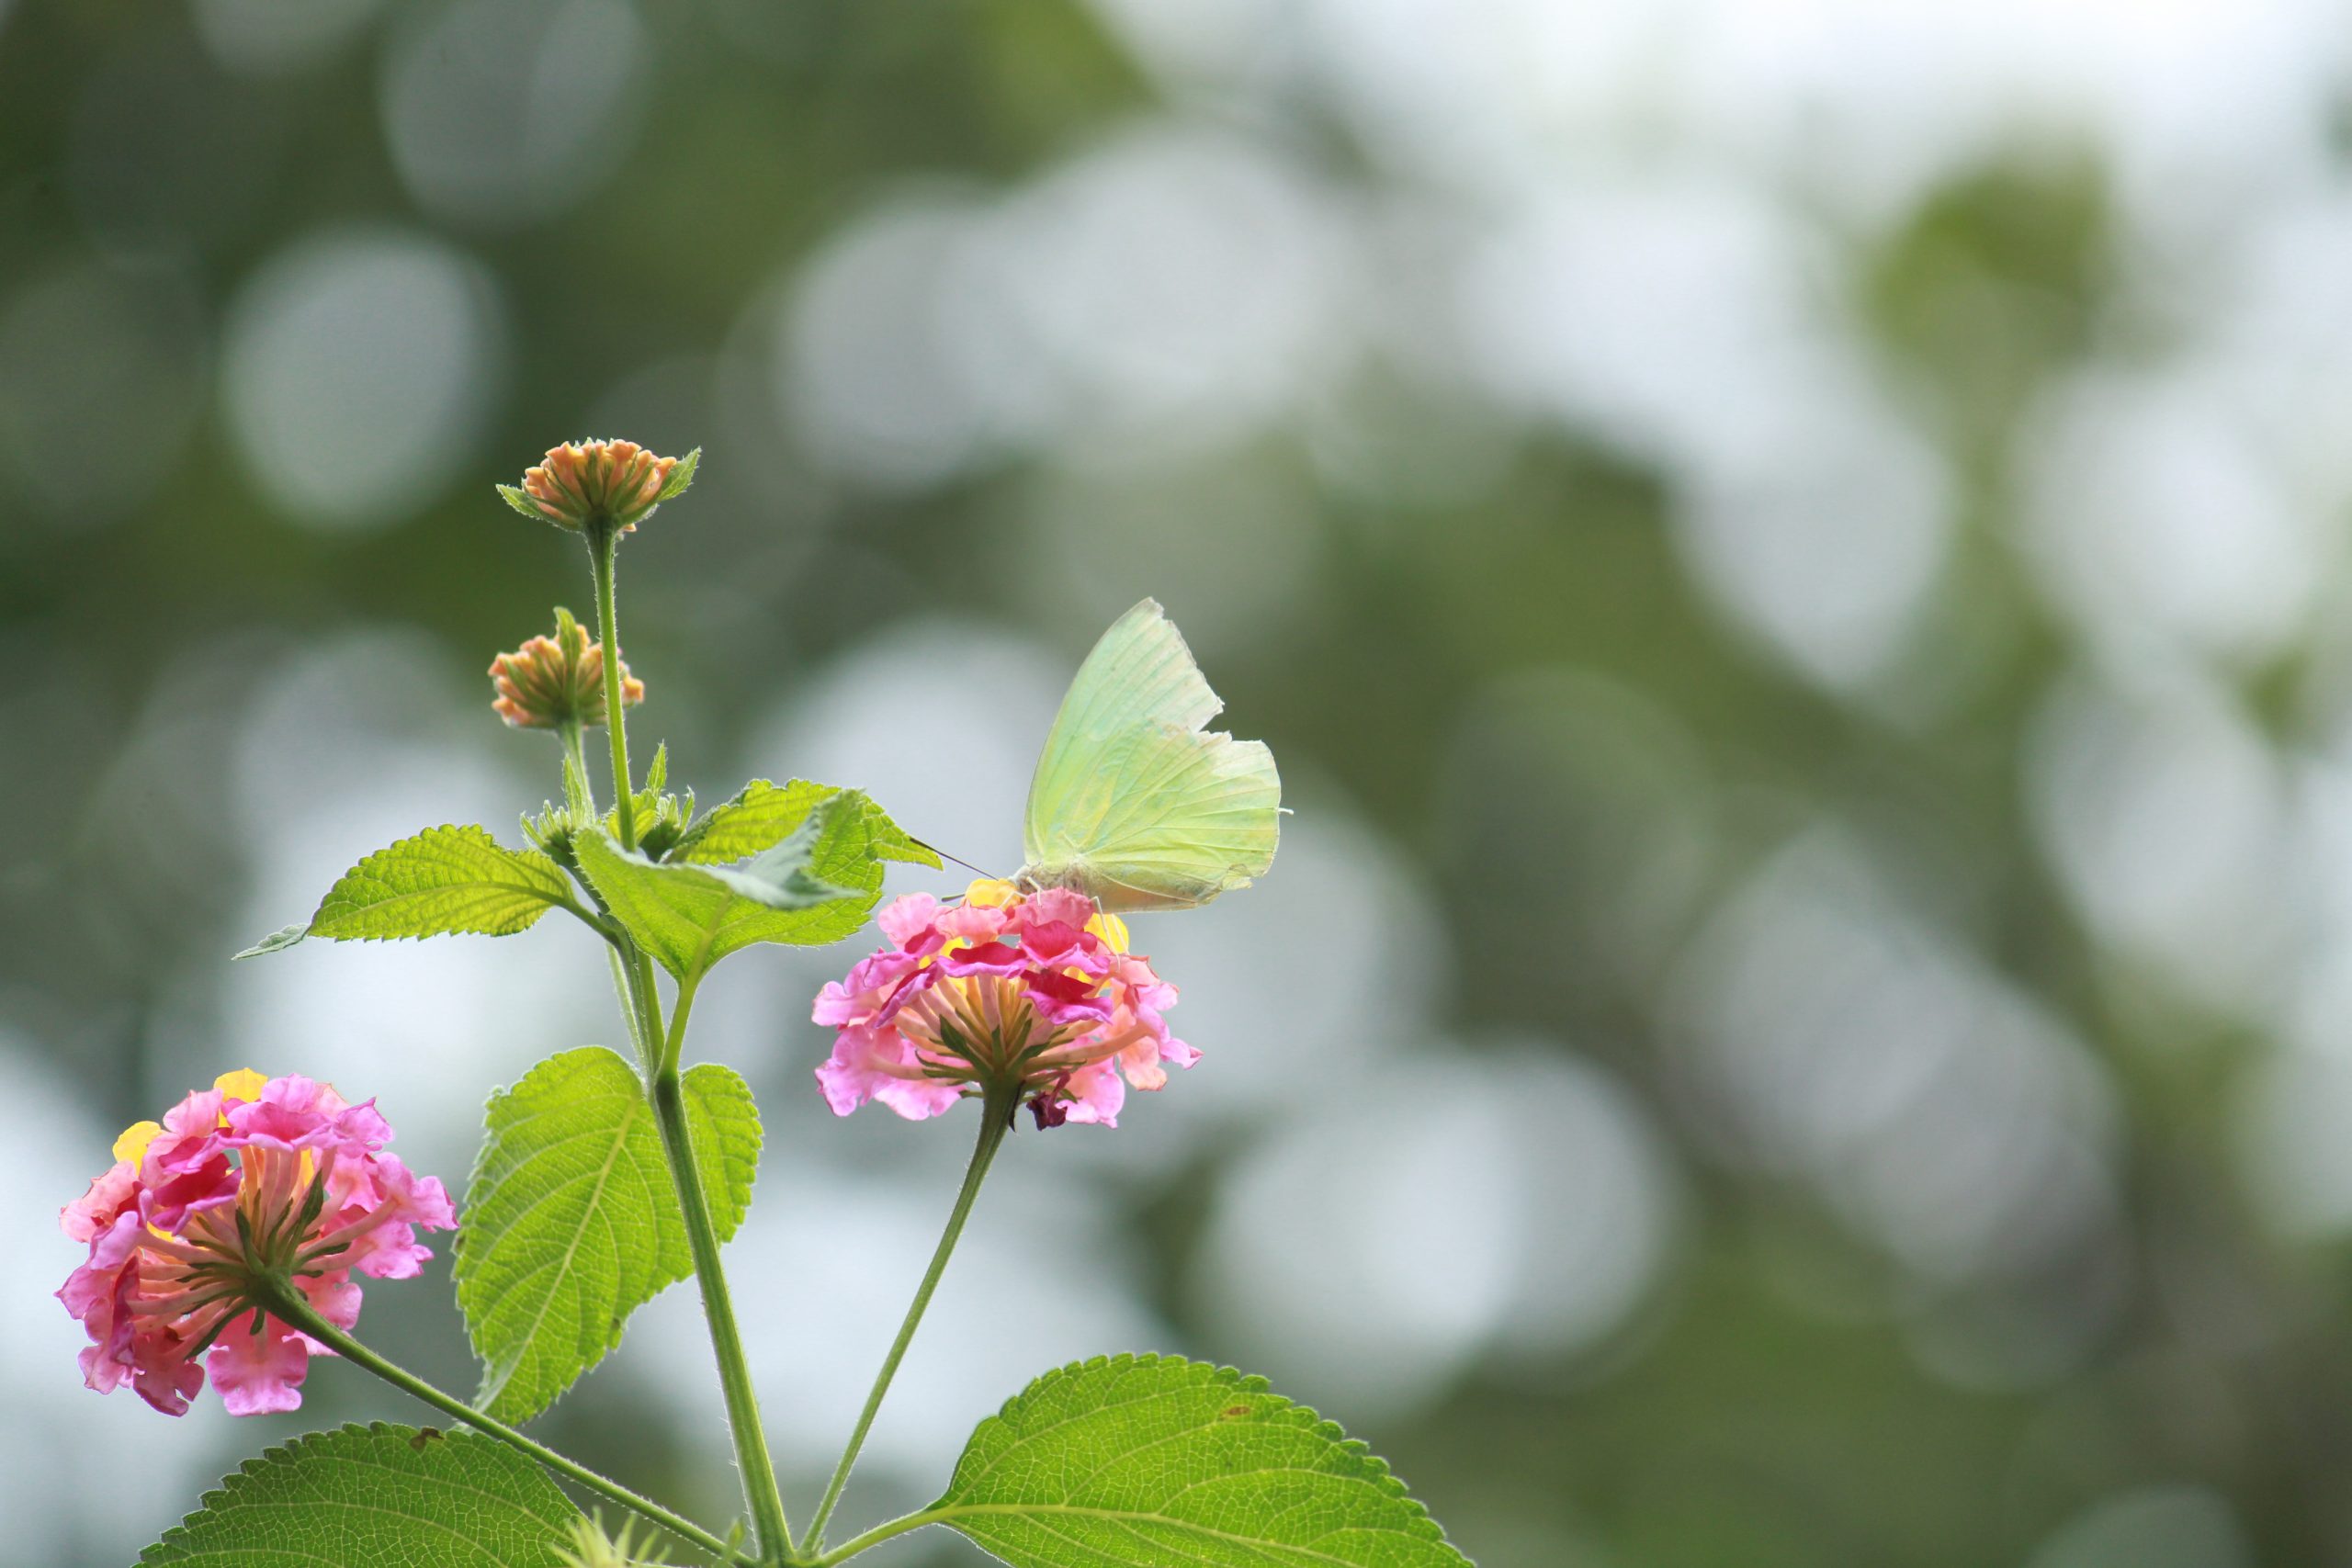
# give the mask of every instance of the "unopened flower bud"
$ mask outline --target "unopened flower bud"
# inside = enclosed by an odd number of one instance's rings
[[[541,464],[527,469],[521,487],[498,486],[500,492],[515,510],[572,530],[615,529],[625,533],[653,513],[660,503],[684,492],[690,485],[699,457],[699,448],[682,458],[661,457],[626,440],[594,440],[565,444],[549,449]]]
[[[607,1535],[600,1517],[581,1516],[571,1522],[571,1541],[554,1550],[561,1568],[661,1568],[665,1561],[662,1552],[648,1544],[646,1555],[639,1555],[634,1520],[625,1520],[618,1533]]]
[[[490,669],[497,694],[492,707],[508,725],[517,728],[555,728],[570,721],[594,727],[607,722],[604,679],[605,649],[567,610],[558,607],[555,636],[532,637],[515,651],[498,655]],[[622,703],[629,706],[643,701],[643,682],[628,673],[625,661],[620,668]]]

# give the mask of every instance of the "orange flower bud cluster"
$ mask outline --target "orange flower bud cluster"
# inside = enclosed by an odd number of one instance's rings
[[[605,650],[566,609],[558,608],[555,636],[536,636],[516,651],[499,655],[489,669],[497,693],[492,707],[508,725],[517,728],[554,728],[570,720],[592,727],[605,723],[607,716],[604,686]],[[632,706],[643,700],[645,687],[622,663],[620,669],[622,703]]]
[[[680,458],[656,456],[629,440],[594,440],[561,445],[548,450],[542,463],[526,470],[522,487],[497,487],[514,509],[573,530],[610,527],[625,533],[690,485],[699,451]]]

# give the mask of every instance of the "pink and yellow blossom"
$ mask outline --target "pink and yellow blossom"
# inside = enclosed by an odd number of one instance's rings
[[[1155,1091],[1166,1083],[1165,1064],[1191,1066],[1199,1054],[1170,1033],[1164,1016],[1178,996],[1142,956],[1128,952],[1125,926],[1075,892],[1050,888],[1023,894],[1006,882],[983,879],[951,905],[923,894],[902,897],[882,909],[877,921],[890,944],[857,963],[843,981],[828,984],[816,1001],[813,1019],[836,1030],[835,1049],[816,1074],[831,1109],[842,1116],[871,1100],[911,1120],[934,1116],[964,1097],[999,1089],[1018,1092],[1044,1127],[1072,1121],[1114,1126],[1128,1087]]]
[[[457,1219],[439,1180],[413,1175],[383,1147],[393,1134],[370,1101],[353,1106],[329,1087],[296,1075],[272,1078],[241,1070],[187,1096],[158,1122],[135,1123],[115,1144],[116,1163],[62,1212],[63,1232],[90,1250],[57,1295],[90,1335],[80,1361],[87,1387],[105,1393],[127,1383],[160,1411],[183,1415],[209,1375],[234,1416],[295,1410],[311,1354],[332,1352],[254,1304],[269,1281],[297,1291],[325,1320],[346,1329],[356,1321],[362,1296],[354,1273],[378,1279],[413,1278],[431,1253],[416,1241],[416,1228],[452,1229]]]

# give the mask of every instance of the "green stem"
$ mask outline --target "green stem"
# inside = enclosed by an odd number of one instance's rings
[[[719,1246],[690,1138],[678,1058],[698,980],[683,981],[676,998],[671,1028],[650,1088],[666,1159],[679,1196],[710,1337],[718,1361],[739,1469],[764,1563],[782,1564],[790,1551],[791,1538],[727,1280],[720,1265]]]
[[[564,719],[558,728],[568,767],[562,771],[567,812],[579,823],[592,823],[595,817],[591,783],[587,771],[583,728],[577,716]]]
[[[663,1061],[664,1034],[652,963],[623,930],[610,950],[612,974],[616,993],[639,1055],[640,1068],[648,1086]],[[672,1030],[670,1039],[682,1042],[682,1034]]]
[[[904,1516],[869,1529],[835,1549],[808,1560],[811,1568],[830,1568],[881,1542],[931,1524],[943,1522],[962,1511],[951,1508],[933,1508]]]
[[[824,1527],[837,1504],[873,1422],[957,1242],[994,1156],[1008,1133],[1020,1093],[1016,1085],[1012,1090],[993,1089],[983,1099],[981,1124],[976,1145],[944,1232],[897,1336],[887,1355],[849,1440],[800,1545],[803,1554],[822,1549]]]
[[[636,982],[636,994],[642,999],[642,1024],[646,1032],[648,1072],[657,1071],[665,1062],[675,1066],[683,1043],[683,1025],[671,1029],[666,1044],[658,1004],[654,966],[642,949],[633,948],[630,959]],[[693,986],[681,987],[679,1001],[681,1014],[691,1006]]]
[[[637,1054],[640,1072],[650,1075],[654,1068],[656,1043],[647,1037],[642,1010],[636,1004],[636,981],[630,966],[634,960],[625,935],[608,947],[607,953],[616,994],[621,1000],[624,1019]]]
[[[390,1362],[323,1317],[289,1283],[270,1291],[265,1303],[270,1314],[334,1350],[344,1359],[373,1374],[435,1409],[516,1450],[589,1491],[634,1512],[724,1562],[744,1562],[720,1537],[536,1441]]]
[[[678,1063],[699,976],[681,979],[666,1039],[651,962],[632,942],[615,965],[616,981],[649,1076],[647,1089],[687,1232],[690,1251],[720,1378],[741,1479],[763,1563],[781,1565],[790,1551],[791,1537],[718,1250],[719,1244],[694,1153]],[[616,822],[622,849],[637,849],[632,779],[628,758],[615,580],[619,530],[607,520],[588,528],[600,639],[604,646],[603,682],[616,795]]]
[[[650,1073],[654,1064],[654,1040],[648,1035],[646,1009],[639,1005],[640,994],[632,982],[632,965],[638,961],[635,948],[625,931],[616,925],[582,914],[605,938],[615,992],[622,1001],[624,1017],[641,1071]],[[594,825],[597,817],[586,760],[583,726],[576,719],[565,721],[558,729],[566,762],[563,781],[567,810],[578,826]],[[649,978],[646,994],[651,993]]]
[[[622,688],[622,658],[618,640],[615,577],[619,530],[606,524],[590,530],[588,536],[596,600],[600,640],[604,648],[603,679],[614,782],[618,835],[623,849],[634,851],[638,843],[634,820],[633,783],[628,765]]]

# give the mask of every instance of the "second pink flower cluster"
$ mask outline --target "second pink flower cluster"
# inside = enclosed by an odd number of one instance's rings
[[[90,1250],[58,1294],[92,1339],[80,1357],[86,1385],[102,1393],[127,1383],[159,1410],[181,1415],[209,1375],[232,1415],[296,1409],[310,1355],[324,1348],[253,1304],[259,1273],[278,1270],[322,1317],[345,1329],[356,1323],[362,1299],[355,1273],[383,1280],[413,1277],[431,1252],[416,1241],[415,1228],[451,1229],[457,1218],[440,1180],[414,1175],[382,1147],[393,1134],[371,1102],[349,1105],[331,1088],[298,1075],[267,1079],[249,1071],[225,1075],[213,1089],[190,1093],[158,1123],[138,1122],[116,1143],[116,1164],[63,1212],[64,1232]]]
[[[862,960],[842,981],[826,985],[814,1008],[814,1021],[836,1028],[836,1047],[816,1074],[833,1111],[844,1115],[870,1099],[911,1120],[937,1115],[965,1096],[997,1088],[1018,1090],[1043,1126],[1069,1122],[1115,1126],[1127,1087],[1158,1090],[1166,1081],[1165,1063],[1190,1067],[1200,1053],[1171,1035],[1163,1016],[1178,997],[1144,957],[1127,953],[1125,925],[1076,892],[1050,889],[1023,894],[1001,880],[972,883],[961,903],[945,905],[924,893],[899,897],[881,911],[877,923],[892,944]]]

